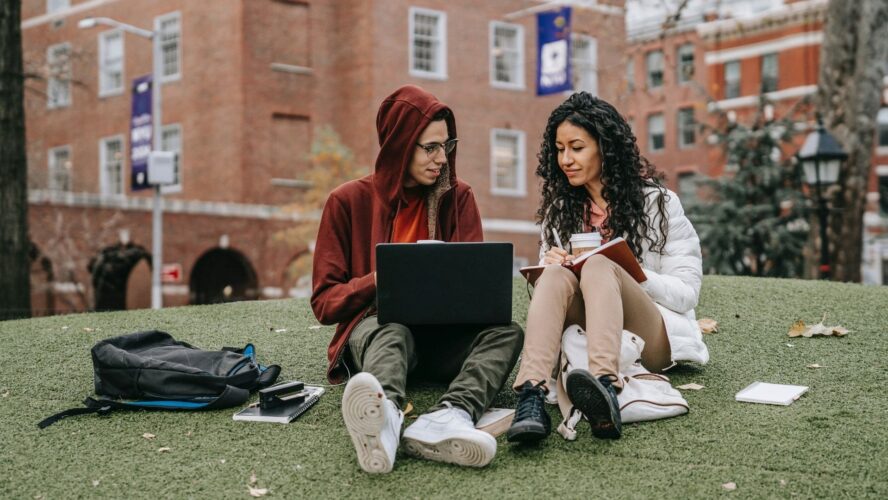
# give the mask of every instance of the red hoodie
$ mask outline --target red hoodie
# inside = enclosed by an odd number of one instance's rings
[[[331,193],[325,205],[314,250],[312,308],[315,315],[322,324],[338,324],[328,349],[328,378],[333,384],[343,380],[343,359],[349,335],[359,321],[374,311],[376,294],[374,278],[376,244],[391,241],[393,221],[398,210],[404,203],[403,182],[420,136],[437,112],[448,108],[431,94],[416,86],[408,85],[400,88],[384,100],[377,115],[377,128],[380,147],[373,174],[341,185]],[[480,216],[471,188],[455,176],[455,150],[447,156],[447,164],[427,195],[429,238],[447,241],[483,241]],[[455,122],[452,113],[446,121],[450,138],[457,138]]]

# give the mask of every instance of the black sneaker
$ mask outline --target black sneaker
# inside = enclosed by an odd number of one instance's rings
[[[602,376],[597,379],[585,370],[578,369],[570,372],[566,380],[566,390],[573,405],[583,413],[590,423],[593,435],[598,438],[617,439],[621,437],[621,420],[616,391],[609,376]]]
[[[536,442],[546,438],[551,433],[551,420],[545,408],[545,392],[541,383],[534,385],[529,380],[523,384],[519,393],[519,398],[515,416],[506,436],[509,442]]]

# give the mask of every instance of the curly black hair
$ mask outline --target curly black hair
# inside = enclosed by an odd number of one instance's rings
[[[558,163],[558,152],[555,145],[557,127],[566,121],[585,130],[597,141],[602,161],[601,181],[603,186],[602,195],[608,204],[606,224],[599,230],[607,237],[623,236],[636,256],[641,258],[641,241],[647,240],[651,249],[662,253],[667,231],[667,219],[665,215],[665,194],[660,176],[653,165],[640,154],[634,134],[627,123],[612,105],[586,92],[579,92],[572,95],[551,113],[543,136],[536,173],[543,181],[541,204],[536,214],[537,222],[550,229],[544,237],[551,248],[556,245],[551,231],[557,231],[562,241],[567,242],[571,234],[581,230],[590,211],[592,201],[584,186],[571,186]],[[658,187],[662,193],[657,200],[659,215],[659,235],[650,233],[652,222],[645,210],[645,187]]]

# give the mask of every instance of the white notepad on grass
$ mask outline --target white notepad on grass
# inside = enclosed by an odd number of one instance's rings
[[[765,383],[766,382],[755,382],[737,393],[735,397],[736,401],[767,404],[783,405],[786,406],[792,403],[808,390],[807,386]]]

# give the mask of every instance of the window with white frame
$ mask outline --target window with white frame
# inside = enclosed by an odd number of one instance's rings
[[[491,84],[496,87],[524,89],[524,41],[523,26],[493,21],[490,25],[490,64]]]
[[[587,35],[577,34],[572,36],[572,59],[574,83],[574,90],[579,91],[585,91],[593,95],[598,95],[597,46],[597,39]]]
[[[725,93],[725,99],[740,97],[740,85],[741,81],[740,62],[738,61],[725,62],[724,69]]]
[[[110,95],[122,93],[124,88],[124,42],[123,31],[115,30],[100,34],[99,39],[99,91],[100,95]]]
[[[506,129],[492,129],[491,134],[491,192],[498,195],[521,196],[526,195],[525,154],[525,134],[521,131]]]
[[[48,181],[47,186],[49,190],[66,191],[71,191],[72,187],[71,176],[70,146],[64,146],[55,148],[49,150],[48,157]]]
[[[102,195],[122,195],[124,192],[124,143],[123,135],[118,135],[101,139],[99,147],[100,169],[100,187]]]
[[[888,217],[888,165],[876,165],[877,187],[879,210],[880,214],[884,217]],[[883,283],[888,285],[888,282]]]
[[[883,148],[888,151],[888,107],[882,107],[877,114],[877,146],[881,151]]]
[[[696,141],[694,110],[692,107],[679,109],[677,114],[678,144],[680,148],[686,148],[694,145]]]
[[[648,88],[657,88],[663,86],[664,70],[664,61],[663,52],[659,50],[647,52],[646,58],[647,84]]]
[[[694,45],[690,43],[687,43],[680,46],[677,50],[677,58],[678,62],[677,67],[677,80],[680,84],[690,82],[693,78],[695,66],[694,65]]]
[[[761,92],[772,92],[778,90],[778,75],[779,71],[778,62],[778,55],[775,53],[762,56],[761,61]]]
[[[71,75],[70,44],[66,43],[63,43],[50,46],[47,50],[47,65],[48,69],[47,90],[47,107],[52,108],[64,107],[71,105]]]
[[[181,17],[179,13],[172,13],[157,18],[155,22],[156,30],[159,34],[160,38],[161,49],[162,81],[174,80],[181,77]]]
[[[648,115],[648,151],[659,151],[665,148],[665,125],[663,113]]]
[[[885,166],[885,173],[878,176],[877,181],[879,200],[879,208],[882,216],[888,216],[888,166]]]
[[[428,78],[443,79],[447,77],[446,48],[446,16],[444,12],[412,7],[409,12],[409,63],[411,75]]]
[[[46,0],[46,10],[48,14],[51,13],[66,9],[70,7],[70,0]]]
[[[630,55],[627,61],[626,66],[626,77],[627,87],[628,91],[634,91],[635,87],[635,81],[634,60]]]
[[[160,150],[176,153],[174,164],[174,183],[162,187],[162,192],[180,192],[182,188],[182,125],[174,124],[161,127],[161,135]]]

